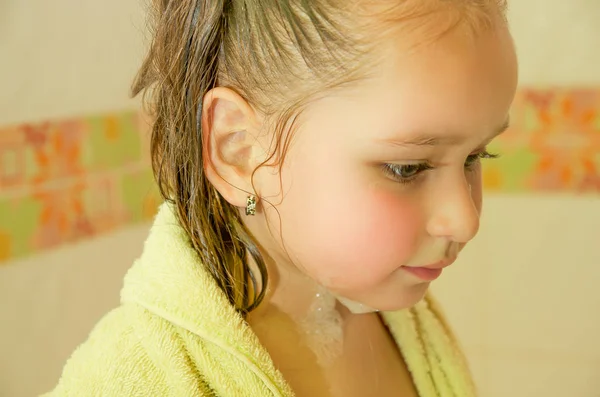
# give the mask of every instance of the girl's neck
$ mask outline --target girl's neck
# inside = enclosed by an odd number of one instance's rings
[[[282,266],[276,266],[272,261],[269,265],[269,283],[266,296],[257,309],[248,316],[249,324],[268,323],[282,324],[281,318],[285,316],[288,326],[293,327],[295,332],[306,344],[314,354],[320,365],[327,366],[343,353],[345,323],[352,317],[357,316],[349,312],[347,308],[338,302],[334,295],[297,270]],[[277,328],[272,332],[278,332]]]

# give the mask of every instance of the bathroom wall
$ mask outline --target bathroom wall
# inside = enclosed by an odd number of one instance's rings
[[[139,254],[149,226],[154,197],[148,170],[144,125],[137,115],[140,101],[129,99],[129,88],[145,49],[145,0],[56,0],[51,2],[36,0],[0,1],[0,397],[31,397],[48,390],[56,383],[64,363],[76,345],[84,340],[95,322],[107,311],[118,304],[120,287],[126,270]]]
[[[2,84],[0,99],[0,121],[2,125],[108,112],[116,110],[136,108],[138,101],[129,99],[128,92],[132,79],[136,72],[145,47],[145,24],[144,7],[148,0],[108,0],[101,2],[89,0],[59,0],[48,2],[37,0],[5,1],[0,3],[0,46],[2,57],[0,80]]]
[[[599,396],[600,344],[594,337],[600,333],[600,292],[595,286],[600,277],[600,251],[591,249],[600,243],[600,52],[596,51],[600,38],[600,4],[595,0],[578,0],[551,3],[541,0],[512,0],[510,18],[521,62],[521,86],[515,107],[515,126],[495,147],[505,155],[487,167],[485,177],[487,194],[480,235],[434,286],[469,356],[482,397],[588,397]],[[49,175],[58,177],[18,187],[0,181],[0,214],[0,396],[26,397],[48,389],[54,384],[66,358],[104,312],[117,304],[122,276],[141,249],[152,207],[151,185],[126,194],[122,177],[145,161],[142,155],[123,154],[121,163],[105,165],[88,145],[91,137],[137,136],[140,154],[144,146],[143,124],[117,123],[113,120],[134,120],[140,102],[128,98],[128,89],[145,48],[142,0],[53,0],[0,1],[0,143],[5,143],[25,127],[53,126],[44,136],[61,136],[59,125],[76,126],[71,135],[83,140],[79,147],[83,168],[76,171],[68,167]],[[30,233],[9,228],[28,223],[27,214],[18,221],[7,218],[38,189],[67,187],[80,182],[92,192],[69,210],[82,207],[85,214],[98,214],[98,208],[112,208],[113,224],[101,226],[96,215],[87,234],[67,228],[61,240],[34,238],[44,221],[42,207],[28,213],[38,215]],[[96,180],[115,187],[109,207],[99,205]],[[40,170],[33,150],[24,156],[35,177]],[[133,214],[128,209],[136,198],[148,211]],[[0,177],[12,166],[0,152]],[[120,146],[116,139],[104,151]]]

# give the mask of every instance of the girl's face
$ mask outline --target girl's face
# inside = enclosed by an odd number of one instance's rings
[[[295,274],[322,285],[337,295],[379,310],[395,310],[411,306],[422,298],[429,284],[439,271],[412,269],[425,267],[436,268],[449,265],[478,231],[482,199],[481,159],[487,157],[486,145],[506,127],[517,78],[515,53],[510,35],[504,26],[475,37],[457,28],[433,43],[406,47],[406,36],[390,41],[370,79],[312,103],[302,115],[280,175],[273,172],[273,168],[263,168],[256,174],[267,222],[261,225],[258,217],[249,221],[251,230],[277,263],[280,273]]]

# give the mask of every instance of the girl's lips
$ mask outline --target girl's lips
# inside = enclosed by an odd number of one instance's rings
[[[412,274],[423,280],[428,281],[432,281],[436,279],[440,276],[442,272],[442,268],[434,269],[436,268],[416,267],[408,267],[404,266],[403,269]]]
[[[455,259],[442,260],[427,266],[419,267],[415,267],[403,266],[403,269],[416,276],[426,281],[432,281],[438,278],[442,274],[442,270],[446,267],[450,266],[455,260]]]

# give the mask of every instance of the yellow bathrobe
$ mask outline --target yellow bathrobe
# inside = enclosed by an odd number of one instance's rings
[[[161,207],[141,256],[127,274],[121,294],[121,305],[106,315],[90,334],[89,339],[78,348],[67,363],[57,387],[46,397],[154,397],[193,397],[198,396],[241,397],[294,396],[293,392],[252,330],[230,304],[211,277],[201,266],[170,206],[165,204]],[[475,391],[462,356],[444,322],[430,300],[426,299],[409,310],[382,314],[405,359],[420,397],[473,397]]]

